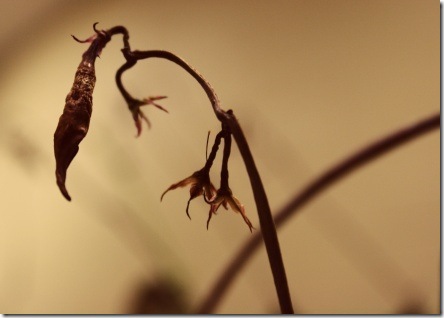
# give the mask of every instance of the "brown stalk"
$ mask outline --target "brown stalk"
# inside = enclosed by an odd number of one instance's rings
[[[250,180],[258,212],[262,235],[266,248],[282,313],[286,314],[290,314],[294,313],[279,243],[276,230],[266,194],[258,171],[245,136],[234,114],[230,111],[226,112],[221,108],[219,100],[214,90],[209,83],[205,80],[203,76],[182,59],[170,52],[161,50],[139,51],[131,51],[128,44],[122,50],[127,62],[116,72],[116,83],[123,96],[129,105],[137,101],[127,92],[122,83],[121,77],[124,72],[136,64],[138,60],[150,58],[159,58],[166,59],[180,66],[198,81],[206,93],[211,103],[214,112],[218,120],[229,128],[237,144],[246,167]]]
[[[299,192],[296,193],[293,197],[276,215],[274,219],[277,227],[282,226],[291,216],[295,216],[305,204],[352,172],[376,159],[390,151],[428,132],[440,127],[440,113],[438,113],[395,131],[353,153],[337,163],[313,180]],[[207,296],[194,311],[199,314],[208,314],[213,312],[234,280],[261,245],[261,233],[254,233],[244,244],[238,251],[223,271],[211,289]]]

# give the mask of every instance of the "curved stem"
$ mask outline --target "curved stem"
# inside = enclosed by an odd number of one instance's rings
[[[122,51],[127,61],[117,72],[116,77],[117,85],[123,96],[129,96],[122,83],[121,78],[122,73],[137,63],[138,60],[150,58],[160,58],[168,60],[178,65],[184,69],[199,83],[206,93],[210,101],[216,116],[221,121],[227,120],[225,113],[220,106],[220,101],[216,93],[209,83],[199,72],[178,56],[168,51],[160,50],[138,51],[139,50],[131,51],[126,47]]]
[[[282,313],[294,313],[291,302],[289,288],[283,263],[282,255],[279,246],[276,228],[271,212],[263,184],[257,169],[246,139],[237,120],[232,114],[234,120],[230,120],[228,123],[243,159],[248,173],[258,211],[261,231],[255,234],[259,239],[264,241],[271,268],[272,268],[274,281],[277,288],[278,296]],[[210,313],[204,311],[201,313]]]
[[[122,51],[127,61],[116,73],[116,81],[119,89],[127,102],[130,102],[134,100],[124,87],[121,80],[123,72],[135,65],[138,60],[155,57],[166,59],[180,66],[196,79],[205,91],[211,103],[214,112],[219,121],[226,125],[230,130],[237,144],[246,167],[250,180],[257,208],[261,229],[261,233],[266,246],[267,253],[275,284],[282,314],[290,314],[294,313],[291,300],[286,274],[276,230],[266,194],[258,171],[246,139],[237,120],[232,111],[224,112],[220,106],[220,102],[214,90],[201,74],[182,59],[170,52],[161,50],[141,51],[130,51],[129,47],[125,47]]]
[[[301,211],[300,208],[336,182],[340,180],[353,171],[392,150],[432,130],[440,127],[440,114],[438,113],[417,122],[394,132],[346,157],[342,160],[315,179],[299,192],[276,214],[275,223],[277,227],[282,226],[290,217]],[[213,312],[219,302],[234,280],[261,244],[261,240],[260,233],[257,233],[247,240],[230,262],[211,289],[206,298],[198,307],[196,312],[201,314]]]
[[[204,168],[205,170],[209,171],[213,164],[214,160],[216,157],[222,137],[224,133],[223,130],[216,135],[214,143],[211,150],[210,154],[207,158]]]

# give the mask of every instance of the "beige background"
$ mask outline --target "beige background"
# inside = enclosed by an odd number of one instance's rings
[[[1,0],[2,16],[0,23],[0,193],[0,313],[126,313],[138,284],[163,274],[183,289],[190,307],[198,304],[223,268],[250,234],[239,215],[223,210],[213,218],[208,232],[205,226],[208,208],[201,200],[192,201],[190,222],[184,212],[189,190],[183,189],[169,193],[161,204],[158,199],[165,188],[203,166],[207,130],[217,133],[219,125],[201,88],[179,67],[161,60],[142,61],[123,78],[133,96],[169,95],[164,104],[170,115],[149,107],[145,111],[154,126],[137,139],[131,117],[114,83],[114,73],[123,62],[120,37],[113,38],[96,64],[97,80],[91,128],[69,170],[66,184],[74,201],[66,202],[55,185],[52,136],[85,46],[72,41],[71,33],[82,39],[91,35],[94,21],[105,29],[122,23],[130,30],[132,49],[165,49],[175,52],[197,68],[212,84],[226,108],[233,108],[249,140],[274,212],[314,177],[352,151],[385,134],[440,110],[439,36],[439,2],[430,0],[366,1],[110,1]],[[415,303],[426,313],[438,313],[440,297],[440,202],[439,131],[434,131],[359,170],[318,198],[282,228],[279,233],[295,309],[300,313],[394,313]],[[263,249],[254,258],[219,307],[217,313],[274,313],[278,307],[268,262]],[[249,181],[237,149],[233,149],[230,164],[230,184],[236,196],[243,202],[254,225],[259,225]],[[216,186],[219,182],[217,167],[211,174]]]

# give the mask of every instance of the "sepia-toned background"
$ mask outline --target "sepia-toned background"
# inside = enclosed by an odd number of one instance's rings
[[[149,106],[144,110],[153,125],[137,138],[134,124],[114,81],[115,71],[123,64],[121,36],[114,37],[96,62],[97,81],[90,130],[68,171],[67,188],[74,200],[67,202],[58,190],[54,177],[53,134],[86,44],[76,43],[70,35],[83,39],[93,34],[92,24],[97,21],[99,30],[122,24],[128,28],[133,50],[165,49],[176,53],[196,68],[211,82],[226,109],[233,109],[247,137],[275,213],[309,182],[340,159],[378,138],[440,110],[440,2],[428,0],[233,1],[121,1],[1,0],[0,57],[0,313],[81,313],[182,312],[197,306],[241,245],[252,235],[238,213],[221,209],[206,230],[208,207],[200,198],[191,202],[191,222],[184,213],[189,189],[172,190],[160,203],[160,195],[168,186],[190,175],[204,165],[206,136],[211,129],[213,139],[220,126],[201,87],[181,68],[164,60],[141,61],[123,77],[126,86],[133,96],[168,95],[161,105],[169,109],[169,115]],[[278,231],[295,309],[299,313],[399,313],[409,311],[438,314],[440,305],[440,136],[438,129],[363,167],[318,197]],[[267,257],[263,248],[253,258],[215,312],[219,313],[278,313],[279,309]],[[229,164],[231,189],[246,207],[247,215],[258,230],[259,223],[247,174],[238,150],[234,145]],[[220,153],[211,180],[219,186]]]

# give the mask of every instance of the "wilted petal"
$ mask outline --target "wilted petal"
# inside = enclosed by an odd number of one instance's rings
[[[141,133],[142,129],[142,120],[144,120],[147,124],[150,129],[151,127],[151,125],[149,120],[139,108],[138,108],[132,111],[133,117],[133,119],[135,123],[137,131],[137,133],[136,137],[139,137]]]
[[[246,215],[244,206],[240,202],[235,196],[233,196],[231,191],[228,187],[228,189],[219,189],[215,198],[210,202],[211,206],[209,214],[209,217],[207,221],[207,230],[209,225],[212,214],[216,214],[217,211],[222,204],[227,210],[229,204],[231,209],[236,212],[241,214],[245,222],[249,226],[250,232],[254,228],[252,224]]]
[[[144,98],[143,101],[143,105],[152,105],[167,113],[169,111],[162,106],[154,102],[154,101],[164,99],[168,97],[166,96],[155,96],[153,97]]]
[[[176,189],[180,187],[184,187],[191,184],[195,184],[198,182],[197,178],[193,175],[179,182],[172,185],[166,190],[165,190],[161,196],[161,202],[165,194],[171,190],[172,190]]]
[[[216,191],[209,178],[209,173],[207,169],[204,168],[195,172],[189,177],[177,183],[172,185],[163,193],[161,197],[161,202],[164,195],[169,191],[177,188],[186,186],[191,184],[190,193],[190,197],[187,203],[186,212],[187,216],[191,219],[189,212],[190,201],[203,194],[205,201],[209,203],[208,199],[209,200],[213,198],[216,193]]]
[[[208,184],[207,182],[204,186],[204,191],[205,199],[208,201],[210,201],[216,196],[217,192],[216,188],[214,186],[210,181],[208,178]]]
[[[137,130],[137,135],[136,137],[140,136],[142,129],[142,120],[144,120],[147,124],[150,129],[151,125],[148,119],[144,114],[140,108],[142,106],[148,105],[152,105],[168,113],[168,111],[163,107],[155,102],[156,100],[160,100],[166,98],[166,96],[154,96],[156,97],[151,97],[145,98],[142,100],[132,99],[128,101],[129,105]]]
[[[251,232],[254,228],[252,224],[246,215],[244,206],[240,203],[240,202],[235,196],[231,196],[227,203],[229,203],[231,208],[236,212],[240,213],[242,216],[246,224],[248,225]]]
[[[243,214],[245,213],[244,211],[244,207],[240,202],[235,196],[231,195],[228,199],[228,202],[231,208],[236,212]]]
[[[212,205],[209,212],[209,216],[207,222],[207,231],[209,228],[209,223],[211,219],[213,212],[214,214],[212,207],[213,207]]]

